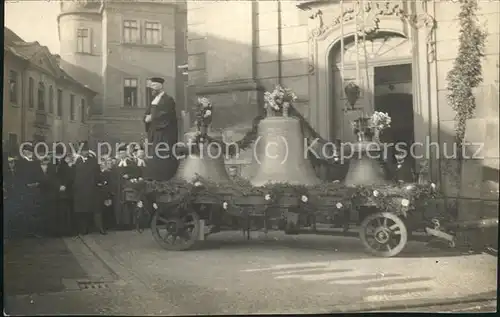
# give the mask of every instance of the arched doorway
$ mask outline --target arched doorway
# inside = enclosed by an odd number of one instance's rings
[[[409,39],[401,35],[387,32],[379,32],[377,36],[363,42],[360,38],[357,47],[353,36],[345,38],[344,45],[343,64],[340,43],[333,46],[329,54],[329,61],[330,85],[329,90],[323,93],[330,94],[330,134],[332,139],[339,139],[345,142],[351,142],[355,141],[350,122],[364,113],[369,114],[378,109],[380,104],[386,102],[378,96],[385,95],[384,91],[389,94],[403,93],[409,95],[412,100],[412,47]],[[348,103],[343,92],[345,85],[350,82],[356,82],[361,89],[361,96],[353,108]],[[413,130],[413,114],[410,126]],[[413,112],[412,103],[410,103],[412,114]],[[408,119],[403,120],[408,123]]]

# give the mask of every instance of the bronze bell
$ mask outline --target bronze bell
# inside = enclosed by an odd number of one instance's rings
[[[349,186],[364,185],[382,185],[392,183],[388,179],[387,174],[383,166],[383,150],[379,144],[372,141],[372,137],[371,134],[364,131],[358,131],[358,142],[351,145],[350,154],[350,159],[348,171],[344,181],[345,185]]]
[[[254,159],[258,165],[256,176],[250,182],[255,186],[262,186],[268,183],[286,183],[298,185],[313,185],[321,182],[317,177],[310,161],[307,160],[304,145],[305,141],[300,122],[297,118],[291,117],[267,117],[260,122],[259,127],[259,134],[254,146]]]
[[[198,175],[203,178],[216,182],[229,181],[229,177],[226,170],[224,158],[226,154],[223,149],[215,145],[210,145],[206,143],[200,145],[200,154],[189,153],[183,158],[182,158],[178,169],[175,178],[179,179],[183,179],[190,182],[194,180]],[[209,132],[210,137],[222,141],[222,135],[214,132]],[[195,136],[195,132],[187,132],[185,135],[185,139],[186,143]]]

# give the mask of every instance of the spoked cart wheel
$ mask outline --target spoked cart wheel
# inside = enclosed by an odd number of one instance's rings
[[[158,209],[153,215],[151,225],[153,237],[158,244],[163,248],[170,251],[184,251],[194,248],[197,242],[200,230],[200,218],[196,212],[192,211],[181,214],[170,215]]]
[[[408,240],[408,232],[405,224],[397,215],[387,212],[379,212],[371,214],[365,218],[361,224],[360,233],[360,238],[367,251],[379,257],[393,257],[400,253],[406,245]]]

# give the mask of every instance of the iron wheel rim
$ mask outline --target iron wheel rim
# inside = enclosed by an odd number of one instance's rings
[[[407,244],[408,238],[408,232],[405,224],[398,215],[387,212],[382,212],[369,215],[362,222],[360,233],[360,237],[366,249],[372,254],[383,257],[390,257],[395,256],[401,252]]]
[[[186,250],[192,247],[198,239],[199,231],[199,217],[197,213],[192,211],[179,214],[181,215],[167,215],[156,210],[152,220],[152,233],[154,238],[164,249],[180,251],[181,250]]]

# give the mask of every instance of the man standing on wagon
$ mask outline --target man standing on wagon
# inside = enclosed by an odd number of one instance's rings
[[[175,101],[172,97],[166,94],[163,88],[164,79],[160,78],[151,78],[151,84],[152,92],[155,97],[151,104],[147,106],[146,112],[144,117],[145,127],[147,134],[148,150],[147,154],[150,159],[147,165],[144,178],[159,180],[168,180],[174,176],[176,172],[178,164],[173,149],[178,140],[178,126]]]

